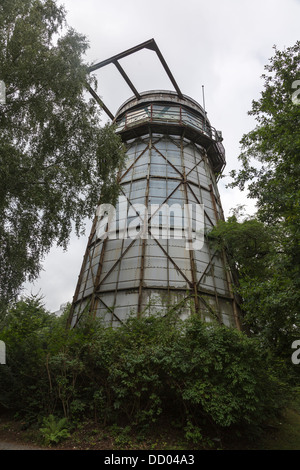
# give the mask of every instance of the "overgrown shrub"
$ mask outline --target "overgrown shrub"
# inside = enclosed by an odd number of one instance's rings
[[[67,331],[63,319],[50,316],[39,310],[40,306],[24,302],[11,313],[0,335],[6,343],[8,353],[6,366],[0,368],[0,400],[2,404],[24,415],[29,413],[37,419],[42,416],[53,414],[67,418],[75,423],[84,417],[94,419],[105,424],[112,424],[148,427],[159,420],[175,420],[181,424],[182,428],[197,429],[197,436],[202,434],[202,427],[210,426],[217,430],[242,427],[246,433],[249,427],[256,429],[266,421],[275,417],[282,409],[289,398],[289,389],[282,378],[284,374],[283,367],[262,347],[257,339],[249,338],[242,333],[213,323],[204,323],[196,314],[187,320],[181,322],[174,311],[165,317],[149,316],[141,318],[131,318],[117,329],[106,327],[97,321],[88,321],[72,331]]]
[[[21,301],[12,306],[8,313],[0,331],[0,337],[6,344],[6,359],[7,365],[0,367],[0,405],[26,415],[28,420],[35,420],[37,415],[44,415],[50,412],[48,394],[49,389],[45,367],[47,355],[47,340],[57,319],[53,316],[47,313],[43,307],[40,299],[32,297]]]

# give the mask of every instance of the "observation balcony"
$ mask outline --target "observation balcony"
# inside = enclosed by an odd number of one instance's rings
[[[221,132],[212,127],[202,107],[195,101],[188,97],[179,98],[175,93],[171,92],[156,91],[142,93],[139,100],[132,98],[126,101],[118,111],[115,118],[116,132],[121,134],[123,139],[127,141],[138,136],[147,134],[150,126],[152,132],[173,135],[181,135],[200,145],[205,148],[210,162],[215,173],[220,173],[223,169],[226,163],[225,156],[225,151],[222,141]]]

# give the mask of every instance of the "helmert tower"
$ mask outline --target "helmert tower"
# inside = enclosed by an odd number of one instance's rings
[[[82,316],[89,313],[114,326],[119,324],[131,314],[139,316],[156,310],[164,314],[171,307],[176,307],[182,319],[196,311],[206,322],[214,319],[226,325],[240,329],[239,310],[233,291],[233,278],[224,252],[213,251],[207,239],[207,234],[223,215],[217,184],[217,177],[225,167],[225,154],[221,133],[212,127],[202,106],[190,97],[183,95],[153,39],[146,42],[91,67],[92,71],[113,63],[133,92],[133,96],[125,101],[114,117],[94,91],[90,91],[116,125],[116,130],[120,135],[127,150],[125,166],[118,176],[121,188],[118,206],[113,213],[98,207],[84,256],[70,313],[70,325],[75,326]],[[149,49],[156,53],[173,86],[175,91],[156,90],[139,93],[120,64],[121,59],[144,48]]]

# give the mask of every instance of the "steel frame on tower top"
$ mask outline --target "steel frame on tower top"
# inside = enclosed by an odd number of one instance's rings
[[[100,69],[110,64],[114,64],[121,75],[132,91],[138,103],[143,101],[144,93],[140,93],[136,88],[119,62],[120,60],[133,54],[141,50],[146,49],[154,51],[161,63],[175,90],[175,92],[179,100],[187,104],[191,102],[191,98],[187,97],[181,92],[180,88],[175,79],[155,40],[153,38],[138,45],[128,49],[107,59],[99,62],[89,67],[89,73]],[[199,141],[206,149],[211,160],[217,160],[218,162],[215,168],[216,173],[221,173],[225,165],[225,150],[222,144],[222,137],[218,136],[218,131],[209,124],[210,135],[208,135],[206,131],[201,134],[198,133]],[[89,85],[87,85],[87,89],[111,120],[115,123],[118,118],[120,109],[115,116],[108,108],[93,88]],[[208,121],[205,109],[202,109],[204,116],[205,123]],[[196,102],[196,108],[199,108],[199,104]]]

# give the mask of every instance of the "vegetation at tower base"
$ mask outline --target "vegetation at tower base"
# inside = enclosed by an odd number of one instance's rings
[[[82,231],[84,218],[92,216],[98,203],[99,191],[113,199],[117,191],[115,172],[123,157],[120,141],[112,126],[101,126],[99,105],[86,99],[86,84],[91,82],[84,59],[84,55],[88,47],[87,39],[66,25],[64,9],[53,0],[2,0],[0,7],[0,78],[6,85],[6,104],[0,104],[0,301],[4,303],[18,293],[21,285],[27,279],[34,279],[39,274],[43,257],[54,244],[66,248],[73,225],[78,235]]]
[[[243,300],[244,321],[254,336],[259,336],[261,341],[280,358],[287,362],[296,383],[299,383],[299,367],[291,363],[291,344],[300,338],[300,318],[299,314],[300,296],[300,192],[299,188],[300,172],[300,100],[294,101],[295,91],[294,82],[300,79],[300,41],[281,52],[275,48],[275,53],[266,67],[267,72],[264,76],[264,88],[258,101],[253,101],[251,113],[257,120],[257,128],[242,137],[241,170],[232,172],[233,182],[230,186],[247,187],[249,197],[257,200],[257,211],[255,216],[242,219],[234,215],[225,222],[221,222],[210,234],[214,244],[227,247],[239,275],[239,285],[237,290]]]
[[[153,315],[137,318],[133,317],[117,328],[106,327],[96,320],[83,322],[73,330],[65,328],[67,310],[63,317],[55,317],[44,310],[39,299],[31,298],[20,301],[11,307],[1,327],[0,337],[7,345],[7,365],[0,368],[0,404],[32,423],[53,415],[58,421],[65,416],[73,426],[89,418],[105,425],[129,426],[146,433],[163,421],[181,429],[189,438],[200,439],[200,435],[208,437],[224,436],[239,431],[243,437],[261,430],[264,424],[278,415],[290,398],[289,387],[281,380],[285,375],[285,368],[257,339],[249,338],[242,332],[214,323],[205,323],[195,314],[183,322],[176,311],[164,317]]]

